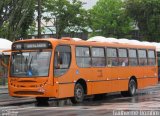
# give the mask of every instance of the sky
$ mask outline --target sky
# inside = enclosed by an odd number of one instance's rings
[[[79,0],[85,3],[87,4],[84,4],[84,8],[86,9],[90,9],[91,8],[95,5],[98,0]]]
[[[82,1],[84,4],[85,2],[84,7],[84,8],[88,10],[89,9],[93,7],[96,3],[98,0],[79,0]],[[70,0],[68,1],[73,1],[71,0]]]

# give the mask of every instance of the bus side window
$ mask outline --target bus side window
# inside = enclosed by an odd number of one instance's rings
[[[91,67],[91,59],[90,48],[86,46],[83,47],[81,46],[77,47],[76,48],[76,62],[78,66],[84,68]]]
[[[121,47],[118,51],[119,59],[119,65],[122,66],[128,66],[128,62],[127,49],[123,49]]]
[[[54,63],[54,75],[57,76],[61,76],[62,75],[69,69],[71,61],[71,48],[69,46],[63,45],[61,45],[57,47],[55,52]]]
[[[139,65],[142,66],[143,66],[147,65],[147,57],[146,50],[141,50],[143,49],[139,50],[138,51],[139,61]]]
[[[107,48],[106,52],[107,50],[107,55],[106,53],[107,57],[107,66],[109,67],[114,66],[118,66],[118,61],[119,63],[118,59],[117,50],[116,48]]]
[[[92,66],[95,67],[105,67],[106,66],[105,59],[105,53],[104,48],[93,47],[92,50]]]
[[[156,64],[155,53],[155,51],[153,50],[148,50],[148,65],[153,66]]]
[[[129,62],[130,66],[137,66],[138,65],[137,54],[137,50],[135,49],[129,49]]]

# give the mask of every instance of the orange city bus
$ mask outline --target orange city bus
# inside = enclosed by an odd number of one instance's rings
[[[16,41],[12,45],[11,55],[9,67],[8,83],[10,96],[18,97],[27,96],[35,97],[38,102],[46,101],[50,98],[58,98],[56,99],[71,98],[72,103],[78,103],[83,101],[85,96],[92,95],[102,95],[106,93],[113,92],[120,92],[124,96],[134,96],[136,92],[136,89],[140,89],[149,86],[154,85],[158,83],[157,66],[157,59],[155,49],[155,47],[151,46],[136,45],[116,43],[98,42],[92,42],[80,40],[81,41],[76,41],[71,38],[54,39],[48,38],[50,39],[33,39]]]

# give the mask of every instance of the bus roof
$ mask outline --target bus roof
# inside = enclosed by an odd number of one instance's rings
[[[126,48],[124,47],[131,48],[142,48],[155,49],[155,46],[154,45],[150,45],[150,46],[142,44],[142,43],[135,40],[130,40],[129,39],[130,43],[127,43],[128,40],[126,38],[126,43],[124,42],[125,43],[121,42],[116,42],[116,39],[114,38],[112,38],[113,42],[109,41],[105,41],[103,37],[101,41],[93,41],[94,39],[92,41],[90,40],[86,41],[79,38],[73,38],[65,37],[61,39],[48,38],[46,39],[34,39],[20,40],[15,42],[15,43],[20,42],[38,41],[50,41],[51,43],[58,44],[69,44],[81,46],[101,46],[116,47],[120,47],[124,48],[122,47]],[[119,40],[121,41],[124,39]],[[133,43],[134,41],[134,45]]]

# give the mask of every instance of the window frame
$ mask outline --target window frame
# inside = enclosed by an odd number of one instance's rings
[[[56,78],[60,77],[68,72],[71,66],[72,60],[72,46],[68,44],[60,44],[56,45],[56,46],[54,50],[54,54],[53,63],[53,71],[54,75],[52,75]],[[61,68],[63,69],[67,69],[67,71],[64,71],[66,72],[57,76],[55,74],[55,69],[56,71],[55,66],[55,56],[57,51],[56,50],[57,46],[58,48],[60,46],[66,46],[70,48],[70,63],[68,67],[69,68]]]
[[[118,51],[118,59],[119,63],[118,63],[120,67],[125,67],[129,66],[129,59],[128,55],[129,57],[128,52],[128,48],[118,48],[117,53]],[[119,52],[120,49],[124,49],[126,52],[126,57],[120,57]],[[122,64],[120,64],[120,58],[126,58],[127,60],[127,65],[122,66],[124,65]],[[123,60],[123,62],[124,62],[124,61]]]
[[[106,54],[106,66],[109,67],[118,67],[119,65],[119,61],[118,52],[118,48],[116,47],[107,47],[105,48]],[[109,49],[115,49],[116,51],[116,57],[108,57],[108,53],[107,55],[108,51],[107,50]],[[117,65],[112,65],[108,64],[108,60],[111,58],[116,58],[118,61]]]
[[[149,49],[148,48],[147,53],[148,59],[147,57],[148,62],[148,66],[156,66],[157,62],[156,61],[156,51],[153,49]],[[154,58],[149,58],[149,51],[153,51],[154,53]],[[154,59],[155,63],[154,65],[149,65],[149,61],[150,59]]]
[[[52,49],[44,49],[41,51],[45,52],[49,52],[50,50],[50,57],[49,62],[48,75],[44,76],[33,76],[30,78],[39,77],[37,78],[42,77],[49,77],[50,73],[51,65],[50,65],[52,58]],[[11,77],[15,77],[22,78],[20,77],[24,78],[28,78],[28,76],[24,76],[22,77],[23,76],[18,77],[20,76],[15,76],[11,74],[12,72],[11,70],[9,73],[9,74]],[[12,63],[12,57],[14,53],[21,53],[18,51],[14,52],[12,52],[10,57],[11,59],[11,61],[8,63],[12,64],[13,62]],[[37,52],[36,48],[35,50],[27,51],[22,51],[22,53],[27,53],[25,52],[29,53],[33,52]],[[10,67],[10,70],[12,69],[12,65],[10,65],[9,69]],[[38,49],[38,51],[39,51],[39,50]]]
[[[139,61],[138,54],[138,50],[134,48],[129,48],[128,50],[128,54],[129,62],[129,66],[134,66],[132,67],[136,66],[139,66]],[[130,55],[129,51],[131,50],[135,50],[136,52],[136,57],[130,57],[129,55]],[[130,63],[130,59],[136,59],[137,63],[136,65],[131,65]]]
[[[92,46],[91,49],[91,67],[96,68],[101,67],[99,68],[106,67],[107,63],[106,62],[107,58],[106,60],[106,48],[101,46]],[[93,66],[93,58],[102,58],[104,59],[104,66]],[[104,55],[103,57],[102,56],[98,57],[99,56],[93,56],[93,48],[98,48],[103,49]]]
[[[148,66],[148,58],[147,49],[139,48],[141,49],[137,49],[138,58],[138,62],[139,66]],[[144,50],[146,54],[146,58],[142,58],[144,57],[140,58],[139,54],[139,50]],[[145,65],[141,65],[140,63],[140,59],[146,59],[147,61]]]
[[[92,61],[91,50],[91,46],[86,46],[88,45],[84,46],[75,45],[75,59],[76,65],[80,68],[91,68],[92,66]],[[89,56],[78,56],[76,55],[77,51],[76,48],[78,47],[84,47],[89,49]],[[78,65],[77,60],[77,58],[90,58],[90,66],[86,67],[82,67]]]

